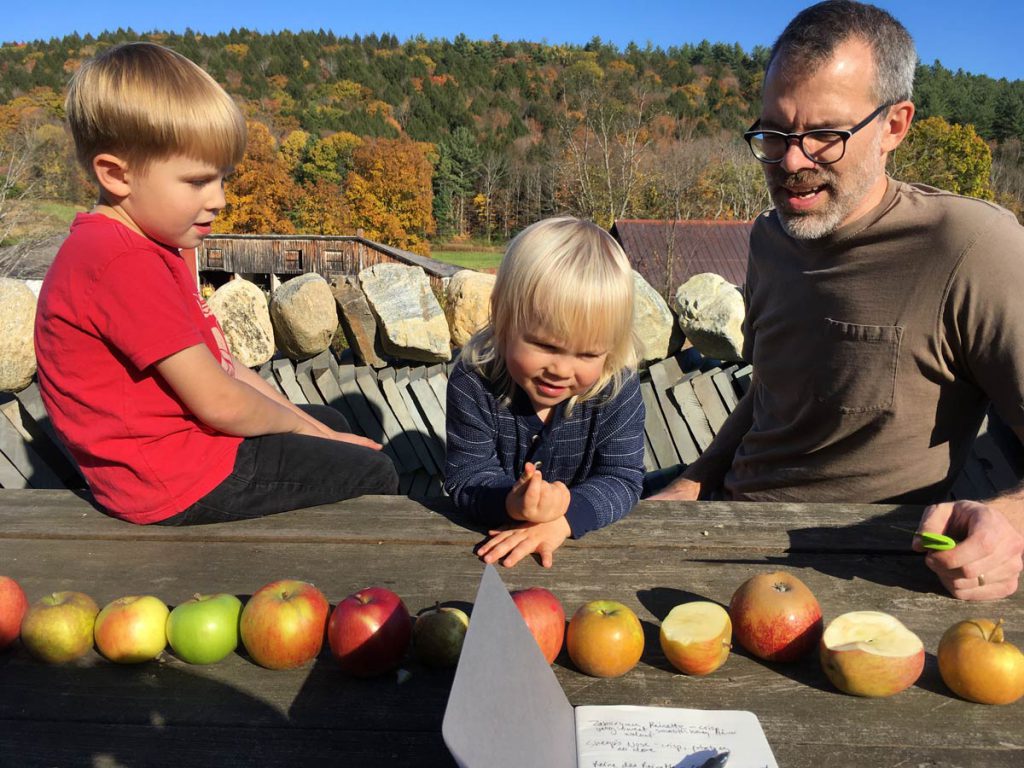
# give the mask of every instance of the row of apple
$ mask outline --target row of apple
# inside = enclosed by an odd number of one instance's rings
[[[332,610],[324,594],[312,584],[297,580],[279,580],[263,586],[244,604],[233,594],[197,595],[171,609],[160,599],[152,595],[118,597],[100,609],[92,598],[81,592],[68,591],[52,593],[29,605],[21,586],[11,577],[0,576],[0,651],[19,639],[32,656],[47,663],[64,663],[80,657],[94,647],[113,663],[138,663],[157,658],[169,644],[177,657],[191,664],[209,664],[222,660],[242,644],[252,660],[269,669],[292,669],[310,661],[321,652],[325,634],[332,654],[343,670],[357,676],[372,676],[395,667],[408,650],[413,628],[411,616],[396,593],[381,587],[366,588],[345,598]]]
[[[925,652],[921,639],[893,616],[875,610],[844,613],[824,627],[820,605],[808,586],[790,573],[776,572],[755,575],[736,588],[727,610],[715,602],[693,601],[674,606],[662,621],[658,639],[667,661],[686,675],[707,675],[721,667],[729,657],[733,638],[753,656],[769,662],[794,662],[816,651],[827,678],[842,692],[867,697],[891,696],[913,685],[923,671]],[[937,653],[941,677],[953,692],[968,700],[988,704],[1009,704],[1024,696],[1024,653],[1003,638],[1002,620],[972,619],[954,624],[943,634]],[[581,607],[569,621],[565,642],[570,659],[584,673],[601,678],[623,675],[638,663],[645,649],[641,622],[627,606],[613,601],[594,601]],[[528,605],[522,592],[512,595],[550,664],[561,650],[564,615],[554,595],[536,587]]]
[[[261,588],[244,604],[232,594],[196,596],[171,610],[155,596],[121,597],[99,610],[90,597],[78,592],[54,593],[29,606],[22,590],[12,578],[0,576],[0,651],[19,636],[29,652],[43,661],[60,662],[79,657],[94,646],[112,662],[136,663],[157,657],[168,644],[179,658],[195,665],[217,662],[235,650],[240,640],[253,661],[272,670],[301,666],[319,654],[325,634],[333,657],[345,673],[368,678],[398,667],[411,646],[416,657],[428,666],[455,666],[470,619],[458,608],[436,606],[413,620],[398,594],[381,587],[366,588],[343,599],[332,612],[324,595],[310,583],[293,580],[276,581]],[[838,690],[870,697],[893,695],[915,683],[924,668],[924,646],[919,638],[894,617],[877,611],[858,611],[841,615],[824,628],[820,605],[806,585],[790,573],[775,572],[754,575],[735,590],[728,611],[716,603],[696,600],[673,607],[662,622],[659,637],[664,656],[674,667],[688,675],[708,675],[726,662],[734,639],[753,656],[771,662],[794,662],[817,649],[824,672]],[[580,607],[568,623],[560,601],[547,589],[536,587],[512,592],[512,598],[547,662],[552,664],[564,645],[573,664],[584,674],[605,678],[625,674],[639,662],[644,650],[644,633],[639,619],[627,606],[612,600],[594,600]],[[939,670],[951,690],[972,702],[1008,704],[1024,696],[1024,653],[1003,639],[1002,620],[971,619],[949,627],[938,647]]]

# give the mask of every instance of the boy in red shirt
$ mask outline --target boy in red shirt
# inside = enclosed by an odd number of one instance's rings
[[[178,249],[198,247],[224,203],[223,180],[244,154],[247,127],[236,105],[211,77],[186,58],[156,44],[134,43],[115,47],[82,66],[70,84],[66,109],[79,160],[99,185],[99,200],[92,212],[78,215],[46,278],[39,298],[35,334],[40,392],[54,428],[76,458],[97,502],[111,515],[135,523],[192,524],[247,518],[369,494],[397,492],[397,471],[376,442],[349,433],[346,421],[333,407],[294,406],[244,365],[236,364]]]

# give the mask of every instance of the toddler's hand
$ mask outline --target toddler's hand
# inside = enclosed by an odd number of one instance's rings
[[[510,518],[527,522],[538,523],[551,521],[564,516],[569,506],[570,492],[566,485],[559,481],[552,483],[544,481],[540,471],[531,463],[527,462],[523,474],[506,496],[506,511]]]
[[[567,520],[563,516],[551,521],[540,523],[524,523],[499,530],[489,531],[490,538],[477,549],[477,554],[485,563],[492,564],[499,561],[506,567],[512,567],[529,554],[535,553],[539,556],[542,567],[549,568],[553,563],[553,553],[571,533]]]

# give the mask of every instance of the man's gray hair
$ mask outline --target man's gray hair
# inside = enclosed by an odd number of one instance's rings
[[[801,11],[786,27],[772,48],[768,69],[778,61],[784,61],[789,70],[794,64],[805,66],[810,73],[830,59],[838,46],[850,39],[863,40],[870,46],[876,68],[875,94],[878,104],[891,104],[912,98],[914,76],[917,62],[917,56],[913,40],[903,25],[887,12],[875,6],[849,0],[826,0]]]

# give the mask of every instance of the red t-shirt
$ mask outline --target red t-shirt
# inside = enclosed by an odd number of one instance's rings
[[[220,326],[198,292],[195,280],[177,251],[161,246],[101,214],[78,214],[47,275],[40,293],[34,330],[40,392],[54,428],[75,457],[98,503],[114,516],[136,523],[153,523],[182,511],[217,486],[231,471],[241,438],[216,432],[194,417],[155,370],[153,364],[184,349],[204,342],[229,373],[234,370]]]

